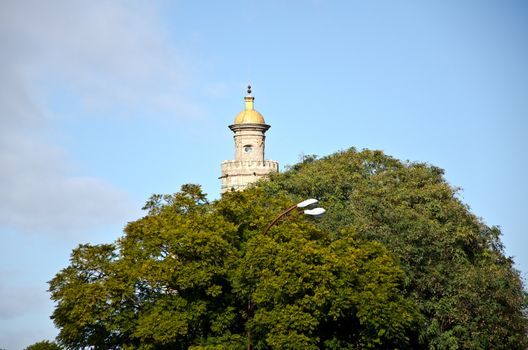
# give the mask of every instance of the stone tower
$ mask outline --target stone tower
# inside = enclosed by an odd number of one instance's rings
[[[265,121],[262,115],[254,109],[254,98],[251,94],[251,87],[249,84],[245,99],[245,109],[236,115],[234,123],[228,127],[234,132],[235,154],[235,159],[231,160],[223,161],[221,165],[221,193],[231,190],[243,190],[251,183],[272,172],[278,172],[278,162],[264,159],[265,141],[265,132],[271,127]]]

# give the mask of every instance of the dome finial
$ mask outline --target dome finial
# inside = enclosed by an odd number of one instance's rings
[[[254,108],[254,98],[251,94],[252,90],[251,89],[251,83],[249,80],[247,90],[247,94],[244,98],[245,104],[245,109],[248,110],[253,110]]]

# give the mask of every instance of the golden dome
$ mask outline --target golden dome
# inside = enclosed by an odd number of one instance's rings
[[[265,121],[262,115],[258,111],[254,110],[254,98],[251,94],[251,87],[249,84],[248,89],[248,95],[244,97],[245,105],[245,110],[242,111],[235,116],[234,124],[245,124],[249,123],[260,124],[265,124]]]
[[[237,114],[236,118],[235,116],[234,124],[256,123],[261,124],[265,124],[265,121],[263,117],[258,111],[254,110],[248,110],[246,109]]]

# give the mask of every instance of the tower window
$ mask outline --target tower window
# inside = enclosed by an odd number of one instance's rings
[[[253,151],[253,147],[250,145],[245,145],[244,147],[243,145],[243,150],[245,153],[249,153]]]

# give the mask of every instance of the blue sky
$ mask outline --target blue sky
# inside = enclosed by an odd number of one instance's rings
[[[266,157],[285,165],[295,163],[301,154],[326,155],[348,147],[379,149],[399,159],[431,163],[444,169],[447,182],[462,189],[461,199],[489,225],[501,225],[507,254],[513,256],[524,278],[528,271],[528,240],[523,223],[527,210],[528,86],[528,6],[525,1],[450,0],[434,1],[253,1],[6,1],[0,3],[0,278],[0,348],[20,349],[36,341],[53,338],[57,332],[49,319],[53,306],[46,291],[48,279],[68,264],[70,250],[81,243],[111,242],[118,238],[125,223],[142,215],[140,209],[151,193],[174,193],[185,183],[200,183],[212,199],[220,197],[220,161],[233,158],[232,133],[227,127],[242,108],[246,83],[251,80],[257,108],[272,126],[267,134]]]

